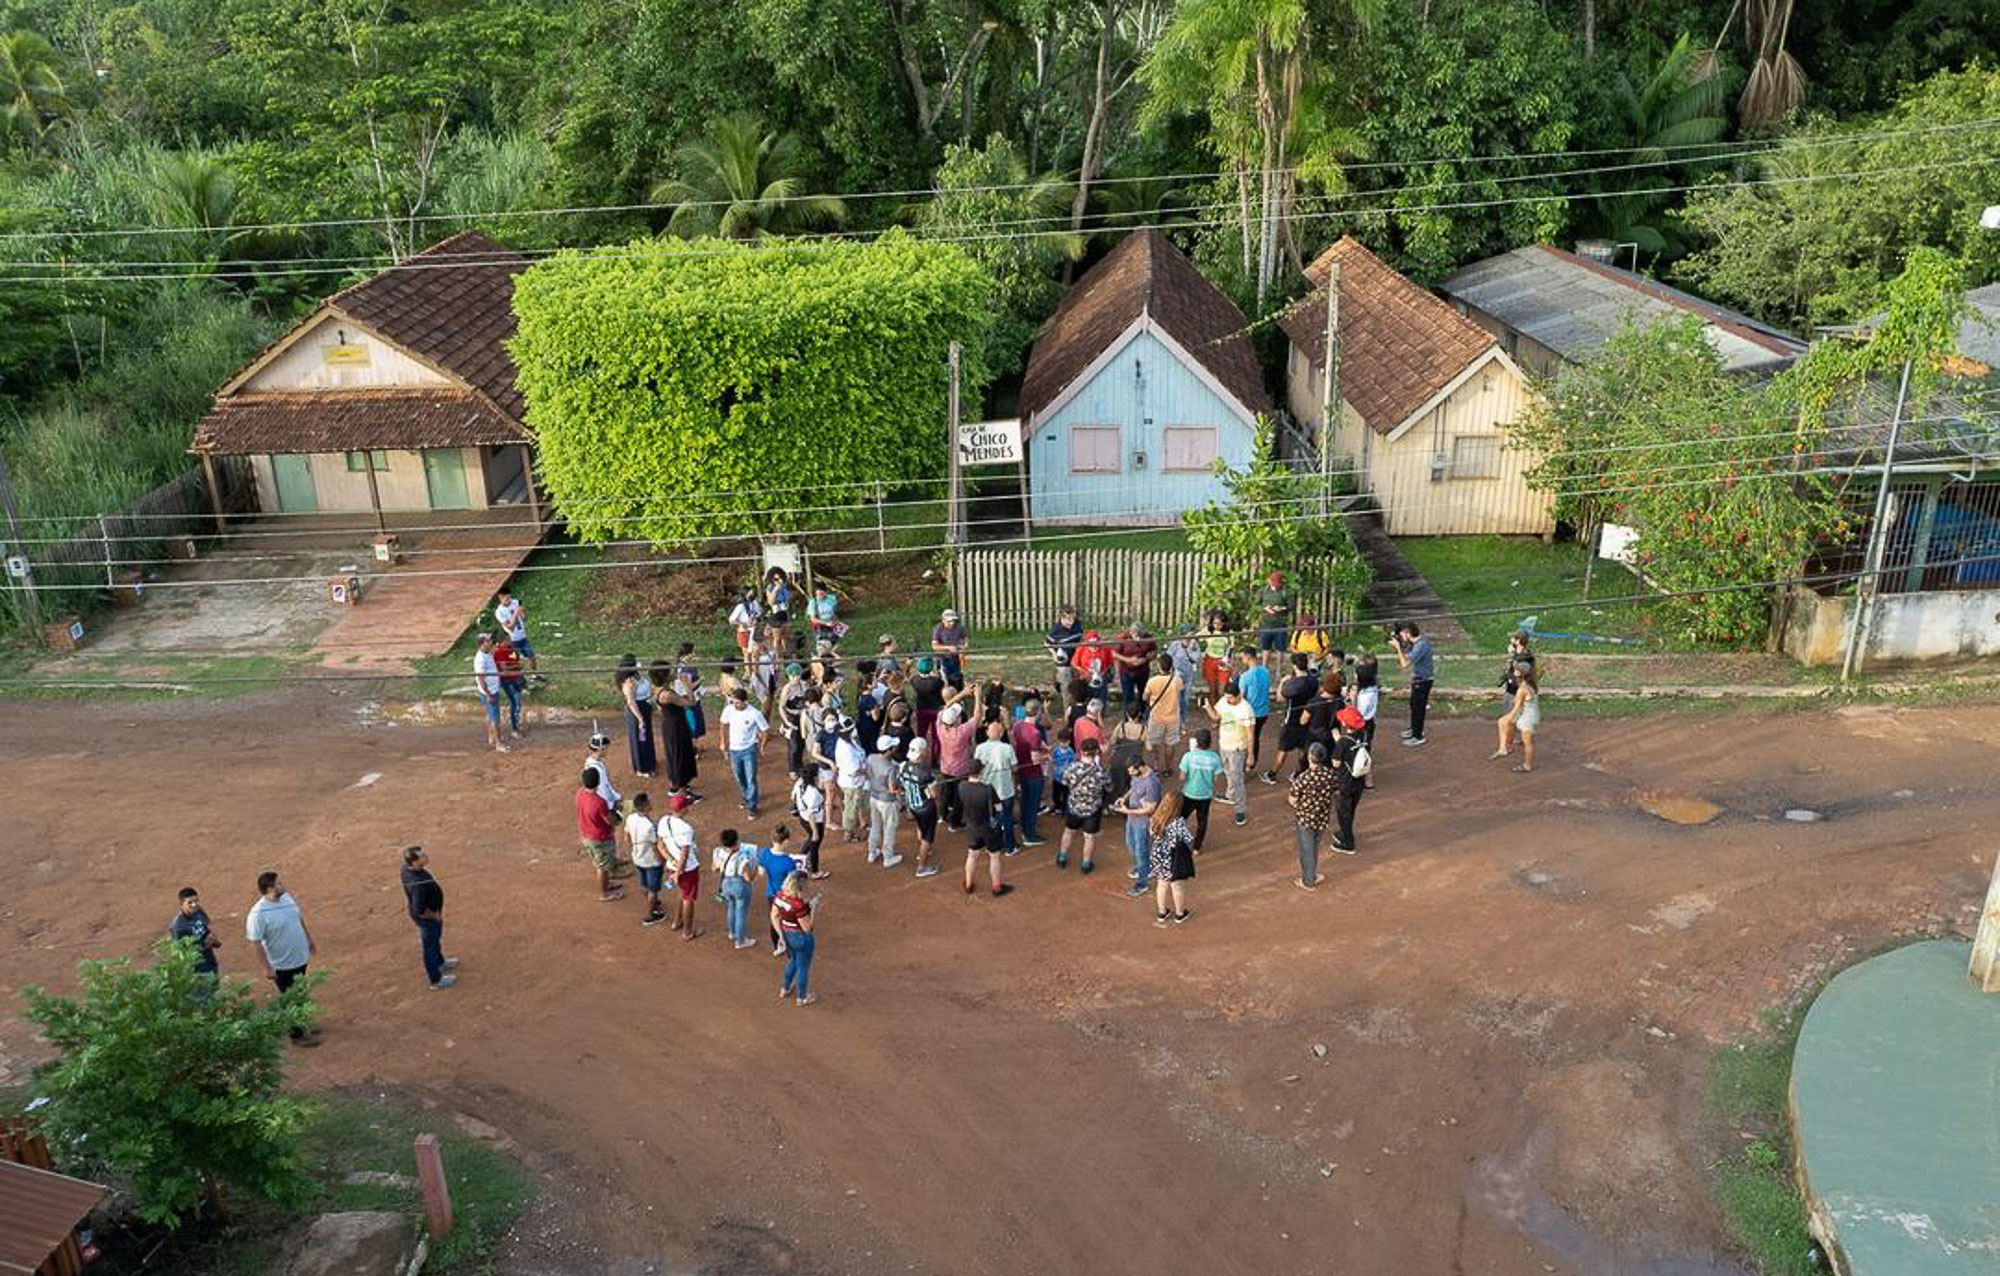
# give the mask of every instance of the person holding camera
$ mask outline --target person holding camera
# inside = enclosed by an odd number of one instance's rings
[[[1410,726],[1401,733],[1404,747],[1421,747],[1425,742],[1425,718],[1434,680],[1434,658],[1430,639],[1422,635],[1419,626],[1413,621],[1406,620],[1399,623],[1389,636],[1400,666],[1409,671],[1410,681],[1409,713]]]
[[[1055,620],[1045,634],[1045,647],[1054,668],[1051,704],[1058,714],[1063,713],[1066,707],[1062,697],[1070,676],[1074,654],[1083,641],[1084,631],[1074,605],[1064,604],[1058,610]]]

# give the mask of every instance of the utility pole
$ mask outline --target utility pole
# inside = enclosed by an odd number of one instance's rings
[[[1912,359],[1905,358],[1880,476],[1863,573],[1857,587],[1854,613],[1851,617],[1841,676],[1843,686],[1862,668],[1864,646],[1871,639],[1876,600],[1887,546],[1891,480],[1912,369]]]
[[[1331,438],[1340,402],[1338,392],[1339,335],[1338,330],[1341,268],[1339,261],[1331,261],[1326,286],[1327,302],[1322,395],[1322,414],[1318,442],[1320,478],[1319,516],[1323,520],[1330,515],[1331,493]]]
[[[959,341],[951,341],[948,350],[948,486],[947,545],[956,549],[962,542],[961,500],[960,425],[961,403],[961,349]]]
[[[9,550],[21,550],[24,561],[28,559],[19,537],[16,505],[9,472],[4,457],[0,455],[0,512],[5,514]],[[24,612],[31,627],[38,625],[40,617],[31,568],[16,584],[10,576],[10,587],[20,594]]]

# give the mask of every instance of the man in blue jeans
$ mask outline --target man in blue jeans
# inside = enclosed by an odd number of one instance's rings
[[[1133,865],[1127,895],[1134,898],[1144,898],[1150,891],[1149,855],[1150,839],[1149,823],[1162,794],[1159,777],[1141,757],[1130,764],[1128,786],[1111,809],[1126,817],[1126,842]]]
[[[758,759],[762,741],[770,728],[763,712],[750,703],[747,688],[739,686],[731,692],[730,702],[721,715],[725,746],[745,811],[755,817],[759,803]]]
[[[427,868],[428,858],[422,846],[411,846],[405,849],[401,877],[410,916],[419,931],[424,969],[433,989],[450,988],[456,981],[456,976],[450,973],[458,964],[456,959],[444,957],[441,948],[444,898],[442,889]]]

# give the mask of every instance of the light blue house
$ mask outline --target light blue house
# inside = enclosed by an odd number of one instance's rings
[[[1027,364],[1020,404],[1028,450],[1032,517],[1036,523],[1171,524],[1184,511],[1227,496],[1212,467],[1218,459],[1241,469],[1253,453],[1257,416],[1272,409],[1241,311],[1158,231],[1148,229],[1129,236],[1080,279],[1038,333]]]

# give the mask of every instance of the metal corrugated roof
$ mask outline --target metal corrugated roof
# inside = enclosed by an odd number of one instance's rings
[[[11,1162],[0,1162],[0,1272],[32,1275],[106,1193],[103,1187],[59,1174]]]
[[[1789,363],[1803,352],[1806,344],[1795,336],[1737,312],[1636,274],[1582,258],[1548,245],[1532,245],[1472,264],[1447,279],[1439,288],[1444,294],[1485,312],[1572,362],[1585,361],[1600,349],[1629,321],[1642,327],[1663,318],[1693,314],[1705,321],[1705,333],[1729,370],[1768,371]]]

